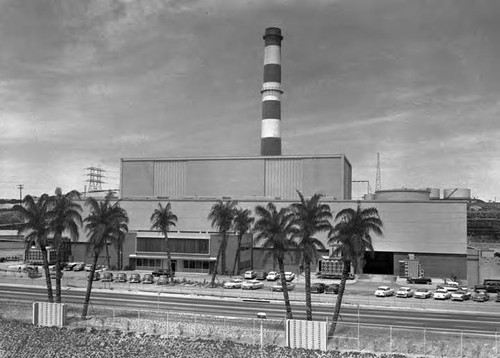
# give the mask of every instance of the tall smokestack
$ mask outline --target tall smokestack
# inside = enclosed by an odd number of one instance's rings
[[[281,155],[281,95],[283,92],[281,88],[281,42],[283,38],[281,35],[281,28],[271,27],[266,29],[263,38],[265,42],[264,68],[262,92],[262,113],[261,136],[261,155]]]

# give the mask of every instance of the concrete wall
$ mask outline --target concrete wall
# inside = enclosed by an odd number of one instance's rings
[[[351,198],[351,165],[343,155],[323,156],[298,156],[222,158],[142,159],[121,159],[121,193],[123,198],[167,197],[171,199],[182,199],[194,197],[205,197],[268,198],[295,199],[297,189],[309,196],[318,191],[331,199],[343,200]]]

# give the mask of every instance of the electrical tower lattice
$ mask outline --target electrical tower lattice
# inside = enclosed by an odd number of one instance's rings
[[[89,178],[85,181],[89,183],[88,186],[88,190],[89,192],[98,191],[102,190],[102,184],[106,184],[103,180],[105,177],[104,173],[107,171],[98,167],[89,167],[85,169],[89,172],[86,174]]]

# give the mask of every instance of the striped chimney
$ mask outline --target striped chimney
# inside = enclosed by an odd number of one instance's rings
[[[266,29],[263,38],[265,42],[264,68],[262,92],[262,113],[261,136],[261,155],[281,155],[281,95],[283,92],[281,88],[281,42],[283,38],[281,35],[281,28],[271,27]]]

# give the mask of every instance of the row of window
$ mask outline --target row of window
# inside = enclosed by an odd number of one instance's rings
[[[180,239],[174,238],[169,240],[169,244],[171,253],[180,253],[203,254],[209,254],[209,239]],[[137,238],[137,252],[166,252],[166,243],[165,239],[161,238]]]

